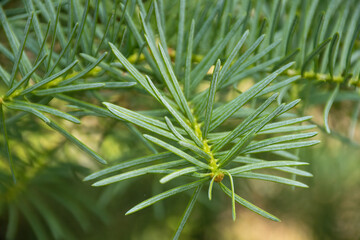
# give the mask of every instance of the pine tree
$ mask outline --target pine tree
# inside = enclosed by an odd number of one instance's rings
[[[298,1],[234,1],[188,1],[184,0],[120,1],[25,0],[14,4],[4,0],[0,4],[1,39],[0,44],[0,92],[1,162],[0,205],[7,220],[6,239],[21,238],[18,226],[19,216],[25,220],[37,239],[78,239],[54,205],[59,205],[72,214],[84,232],[89,230],[88,215],[106,219],[104,204],[96,204],[94,194],[80,186],[88,183],[75,183],[68,169],[82,178],[90,171],[82,160],[67,160],[67,155],[62,154],[70,143],[86,153],[75,155],[94,159],[96,165],[84,179],[97,187],[107,185],[119,186],[129,179],[143,179],[145,175],[155,175],[153,185],[161,185],[162,191],[134,205],[125,215],[131,214],[173,196],[192,192],[173,238],[177,239],[201,196],[205,195],[209,201],[213,198],[213,188],[219,188],[232,202],[232,217],[235,222],[237,204],[273,221],[281,220],[243,198],[236,188],[239,179],[255,179],[306,188],[300,178],[313,175],[300,168],[314,160],[299,158],[300,149],[318,144],[318,140],[308,140],[317,134],[315,127],[345,142],[358,146],[352,139],[359,113],[360,62],[359,57],[360,5],[356,0]],[[348,136],[331,130],[328,119],[334,100],[355,100],[352,121]],[[109,132],[128,133],[134,146],[127,155],[116,161],[107,161],[110,153],[97,149]],[[75,133],[84,130],[88,118],[93,118],[100,122],[98,142]],[[322,123],[313,121],[305,112],[312,105],[325,103]],[[114,196],[103,190],[104,202],[110,202]],[[119,138],[116,147],[126,145],[128,140]],[[71,193],[77,191],[83,192],[83,197],[74,197]],[[141,194],[144,189],[134,189]],[[56,139],[61,135],[65,140]]]

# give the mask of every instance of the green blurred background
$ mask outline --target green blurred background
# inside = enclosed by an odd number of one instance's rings
[[[0,157],[0,239],[6,239],[6,234],[13,236],[17,239],[37,239],[33,231],[38,231],[49,240],[55,235],[60,239],[87,239],[91,240],[104,239],[159,240],[171,238],[186,206],[191,193],[169,199],[130,216],[124,216],[125,212],[137,203],[169,187],[160,185],[157,177],[147,176],[98,188],[91,187],[90,183],[81,181],[85,176],[101,168],[98,164],[40,121],[26,116],[8,127],[14,159],[17,163],[18,185],[13,185],[7,161],[2,151]],[[320,131],[316,138],[322,141],[319,145],[300,151],[300,160],[311,163],[304,168],[315,176],[300,180],[310,186],[308,189],[295,189],[277,184],[252,180],[243,180],[235,183],[239,195],[268,211],[281,219],[280,223],[272,222],[240,206],[237,206],[237,220],[233,222],[231,216],[231,199],[217,193],[219,189],[215,187],[212,202],[207,199],[206,194],[202,194],[180,238],[186,240],[231,240],[235,239],[252,240],[338,240],[360,240],[360,146],[360,125],[357,124],[352,143],[341,138],[347,134],[351,122],[351,116],[354,103],[350,101],[337,101],[331,110],[330,119],[330,127],[334,132],[331,136]],[[150,153],[125,125],[112,119],[99,118],[94,116],[82,117],[81,127],[59,120],[71,133],[78,137],[112,164]],[[123,107],[140,110],[146,110],[158,107],[151,98],[141,95],[137,91],[121,90],[114,94],[102,92],[104,98]],[[304,115],[314,115],[313,121],[321,126],[324,102],[308,107]],[[63,106],[64,102],[52,101],[53,106]],[[320,97],[314,94],[309,102],[316,102]],[[19,1],[14,1],[6,7],[16,6]],[[0,41],[5,42],[3,35],[0,31]],[[7,60],[0,55],[1,64]],[[0,138],[0,145],[3,146],[3,138]]]

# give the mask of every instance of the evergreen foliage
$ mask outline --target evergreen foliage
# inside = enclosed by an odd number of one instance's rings
[[[324,103],[323,123],[318,128],[345,142],[358,146],[352,139],[359,113],[360,59],[359,37],[360,25],[360,5],[357,0],[299,1],[276,0],[272,1],[214,1],[116,0],[112,1],[86,0],[81,1],[65,0],[25,0],[14,8],[9,0],[0,2],[1,39],[0,44],[0,122],[1,130],[0,197],[0,211],[8,216],[6,239],[20,237],[16,231],[19,215],[24,216],[37,239],[76,239],[58,211],[46,205],[46,201],[56,202],[72,214],[84,232],[88,229],[87,215],[99,216],[106,223],[101,207],[83,198],[73,198],[72,193],[78,185],[71,182],[66,169],[73,169],[76,175],[83,176],[88,172],[80,161],[68,163],[56,159],[64,144],[59,144],[50,149],[32,147],[33,141],[26,138],[30,131],[36,136],[48,132],[61,135],[99,163],[108,164],[107,160],[70,130],[76,123],[82,129],[81,121],[89,116],[120,122],[128,128],[136,142],[144,145],[147,150],[140,155],[134,152],[131,158],[104,166],[84,178],[84,185],[91,181],[93,186],[102,186],[116,183],[149,174],[160,176],[158,184],[164,184],[163,191],[133,206],[125,215],[131,214],[177,194],[193,191],[173,238],[177,240],[200,196],[205,195],[212,201],[214,188],[218,187],[232,201],[232,215],[235,222],[237,203],[266,218],[276,221],[281,220],[243,198],[237,190],[237,178],[255,179],[306,188],[300,177],[312,177],[311,173],[300,168],[313,160],[299,158],[299,149],[316,145],[320,141],[311,139],[316,135],[315,124],[305,112],[310,105]],[[357,102],[348,136],[331,131],[328,120],[333,102],[351,100]],[[115,101],[121,95],[127,95],[128,106],[123,106]],[[54,188],[62,194],[56,196]],[[40,189],[34,192],[32,186]]]

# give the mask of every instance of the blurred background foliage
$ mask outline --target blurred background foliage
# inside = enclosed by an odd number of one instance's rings
[[[209,20],[204,39],[194,53],[194,62],[201,58],[229,29],[230,23],[239,16],[250,16],[243,29],[250,29],[250,39],[242,49],[242,54],[263,33],[267,34],[266,43],[260,48],[260,52],[272,43],[271,38],[282,37],[286,39],[291,26],[290,16],[297,16],[298,21],[288,52],[283,42],[270,55],[279,58],[254,73],[250,71],[238,76],[242,81],[221,96],[225,99],[247,88],[281,60],[296,61],[296,71],[300,71],[305,58],[321,41],[337,32],[345,36],[339,42],[339,55],[334,62],[336,76],[341,76],[340,90],[334,99],[329,116],[330,134],[326,132],[323,113],[338,83],[330,76],[327,68],[320,66],[329,53],[317,56],[318,63],[311,63],[299,82],[283,92],[284,98],[292,100],[299,97],[304,100],[297,108],[297,114],[314,116],[312,122],[319,126],[321,145],[299,151],[300,160],[311,163],[306,168],[314,177],[300,179],[311,188],[293,190],[286,186],[253,180],[241,180],[237,186],[243,197],[252,201],[280,218],[283,222],[277,223],[264,219],[244,208],[238,208],[238,219],[234,223],[231,218],[231,201],[215,192],[211,205],[205,196],[201,196],[193,213],[182,234],[181,239],[266,239],[325,239],[360,239],[360,127],[358,122],[360,105],[359,84],[360,42],[356,26],[360,20],[360,2],[356,0],[350,1],[203,1],[187,1],[187,15],[197,14],[197,32]],[[191,193],[155,205],[138,213],[124,217],[125,212],[137,202],[163,191],[158,177],[148,176],[96,189],[81,181],[84,177],[103,167],[37,118],[28,115],[6,125],[16,169],[17,183],[13,182],[4,148],[4,139],[0,137],[0,239],[171,239]],[[58,123],[112,164],[144,155],[150,151],[134,134],[134,130],[115,119],[101,117],[81,111],[63,100],[53,99],[50,105],[79,116],[82,125],[76,125],[57,118]],[[85,2],[90,3],[87,27],[96,24],[98,29],[94,41],[94,49],[100,44],[102,35],[106,36],[99,53],[109,50],[107,41],[119,43],[123,54],[141,66],[140,48],[126,26],[120,6],[126,5],[136,20],[138,12],[136,1],[101,1],[101,13],[96,23],[91,21],[95,7],[95,1],[77,1],[83,11]],[[95,104],[105,100],[127,108],[145,111],[159,107],[152,99],[137,89],[117,89],[68,95]],[[21,39],[28,13],[24,8],[27,1],[5,1],[0,2],[16,36]],[[162,0],[165,10],[169,52],[175,52],[179,2]],[[318,19],[327,18],[323,11],[332,13],[327,21],[328,29],[314,44]],[[67,25],[68,15],[67,4],[72,1],[63,0],[60,21],[63,26]],[[0,54],[0,65],[11,73],[12,65],[2,50]],[[349,70],[346,61],[348,47],[353,36],[354,41]],[[9,48],[9,44],[0,26],[0,42],[5,48]],[[106,21],[114,25],[123,24],[119,30],[112,28],[107,36]],[[40,10],[36,10],[41,22],[48,22]],[[302,49],[299,55],[285,58],[298,48]],[[150,9],[152,1],[142,1],[146,9]],[[61,44],[56,40],[55,53],[59,53]],[[255,63],[259,64],[272,60],[270,56]],[[30,59],[37,57],[30,50],[26,50]],[[303,35],[309,36],[305,45],[301,40]],[[1,81],[0,94],[4,93],[5,86]],[[108,72],[104,75],[109,78],[114,77],[114,73]],[[113,61],[112,57],[107,57],[107,63]],[[35,41],[35,37],[30,33],[31,40]],[[230,52],[225,48],[224,56]],[[311,24],[306,26],[305,18]],[[85,49],[79,49],[76,56]],[[50,37],[46,44],[51,45]]]

